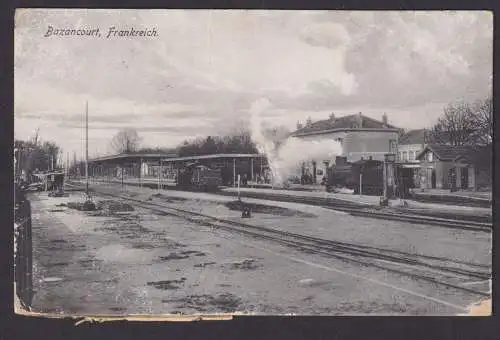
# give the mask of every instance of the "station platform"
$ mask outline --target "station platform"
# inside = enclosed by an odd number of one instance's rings
[[[425,191],[421,191],[420,189],[414,189],[413,195],[424,196],[429,196],[436,195],[448,197],[459,197],[471,199],[484,200],[492,200],[492,191],[483,191],[461,190],[454,192],[450,192],[449,190],[441,189],[425,189]]]
[[[351,206],[357,206],[361,209],[366,208],[373,208],[380,209],[380,196],[357,195],[350,193],[329,193],[325,191],[323,186],[317,186],[312,186],[317,190],[308,190],[292,188],[241,187],[239,190],[242,198],[248,198],[272,201],[291,202],[313,205],[336,205],[344,203]],[[433,196],[427,196],[422,199],[420,195],[409,199],[402,200],[400,199],[390,200],[388,209],[404,213],[428,215],[452,215],[458,217],[462,216],[465,218],[485,218],[492,221],[492,207],[484,200],[472,203],[465,201],[458,203],[448,200],[449,201],[426,199]],[[140,182],[137,178],[125,178],[124,185],[137,187],[141,184],[156,184],[157,180],[143,178]],[[234,187],[223,187],[218,194],[211,194],[208,196],[226,196],[237,197],[238,193],[238,188]],[[162,188],[167,191],[171,187],[175,186],[175,183],[162,181]],[[93,183],[110,183],[102,178]],[[111,183],[117,184],[121,183],[121,180],[112,180]],[[204,195],[201,193],[190,193],[200,197]]]
[[[287,197],[293,196],[303,198],[307,197],[312,199],[316,198],[320,199],[329,198],[348,202],[362,206],[371,207],[378,207],[380,202],[380,196],[359,195],[351,194],[319,192],[319,191],[314,192],[279,189],[240,188],[240,193],[243,197],[247,194],[251,194],[252,197],[260,196],[263,198],[276,195]],[[411,199],[404,200],[406,203],[403,207],[403,200],[396,199],[389,201],[389,207],[402,211],[421,212],[428,212],[451,213],[459,215],[468,215],[491,216],[492,212],[491,207],[465,206],[428,202],[422,202]],[[224,188],[223,192],[230,192],[237,195],[238,188]]]
[[[250,193],[256,193],[264,195],[270,195],[293,196],[299,197],[320,198],[329,198],[365,205],[378,205],[381,199],[377,196],[357,195],[350,194],[330,193],[325,191],[323,186],[323,191],[307,191],[288,189],[255,188],[249,188],[245,187],[239,189],[241,194]],[[239,188],[223,188],[223,192],[230,192],[237,194]]]

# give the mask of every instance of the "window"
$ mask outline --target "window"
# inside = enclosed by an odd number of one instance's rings
[[[415,160],[415,153],[417,153],[413,151],[409,151],[409,160],[411,161]]]
[[[398,155],[398,160],[401,161],[402,159],[402,152],[399,152]]]
[[[403,153],[403,158],[402,159],[403,161],[407,161],[408,159],[408,154],[405,150]]]
[[[397,149],[397,144],[396,140],[389,140],[389,153],[396,153]]]
[[[429,151],[428,153],[427,151],[427,161],[432,162],[433,160],[433,153]]]

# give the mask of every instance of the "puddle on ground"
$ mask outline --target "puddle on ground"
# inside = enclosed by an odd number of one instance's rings
[[[113,200],[102,200],[95,203],[95,210],[91,211],[87,211],[88,216],[110,216],[123,213],[131,213],[135,209],[129,204],[122,202]],[[84,202],[68,202],[65,206],[71,209],[80,210],[84,210]]]
[[[250,203],[237,201],[234,201],[223,204],[231,210],[235,210],[242,211],[243,207],[249,208],[252,213],[256,213],[267,214],[284,217],[299,217],[314,218],[319,217],[313,214],[302,212],[298,210],[290,209],[281,207],[264,205],[262,204]]]
[[[259,268],[263,266],[261,264],[257,264],[255,259],[247,259],[239,262],[235,262],[230,264],[230,268],[234,270],[254,270]]]
[[[111,244],[113,245],[108,245],[101,248],[96,252],[95,257],[98,260],[104,261],[119,262],[127,262],[144,261],[143,254],[140,250],[128,248],[122,245],[118,244]]]
[[[182,284],[186,281],[185,277],[180,278],[182,279],[174,280],[168,280],[151,282],[147,282],[147,285],[155,287],[156,289],[165,290],[170,290],[179,289]]]
[[[205,268],[207,266],[216,264],[216,262],[204,262],[206,263],[202,263],[196,264],[193,266],[196,268]]]
[[[145,235],[143,234],[152,233],[152,230],[146,228],[137,222],[125,219],[122,219],[117,221],[110,221],[104,222],[104,227],[96,229],[102,231],[111,232],[123,237],[128,238],[140,238]]]
[[[67,262],[57,262],[53,263],[48,263],[47,266],[48,268],[62,266],[67,266],[70,264]]]
[[[126,310],[126,308],[120,307],[109,307],[109,310],[113,312],[125,312]]]
[[[173,203],[174,202],[181,202],[189,200],[187,198],[179,197],[173,197],[164,195],[160,193],[157,193],[152,195],[147,199],[150,201],[156,198],[157,199],[159,199],[165,202]]]
[[[190,258],[188,257],[193,256],[206,256],[206,253],[198,251],[188,250],[187,251],[175,252],[170,253],[166,256],[160,256],[159,259],[161,261],[177,260]]]
[[[178,304],[175,308],[188,308],[193,309],[199,312],[223,312],[227,313],[231,312],[235,312],[241,304],[242,300],[236,296],[230,293],[223,293],[215,296],[209,295],[188,295],[187,297],[163,300],[161,302],[168,303],[174,303]]]
[[[182,251],[181,254],[185,255],[202,256],[206,256],[206,253],[200,251],[186,250],[187,251]]]
[[[55,282],[59,282],[62,281],[62,278],[56,277],[46,277],[48,278],[44,278],[39,281],[49,283]]]
[[[89,267],[94,267],[99,264],[103,262],[102,260],[98,260],[93,258],[90,258],[86,259],[82,259],[77,262],[84,267],[88,268]]]

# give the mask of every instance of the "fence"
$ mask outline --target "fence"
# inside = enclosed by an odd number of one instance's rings
[[[31,206],[30,201],[26,199],[22,193],[18,193],[16,196],[15,215],[15,266],[14,270],[16,283],[16,293],[23,306],[27,308],[31,306],[33,294],[32,275],[32,234],[31,211]]]

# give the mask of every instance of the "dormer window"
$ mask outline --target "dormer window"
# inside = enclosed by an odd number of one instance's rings
[[[429,162],[433,162],[433,154],[430,150],[428,153],[427,151],[427,161]]]

